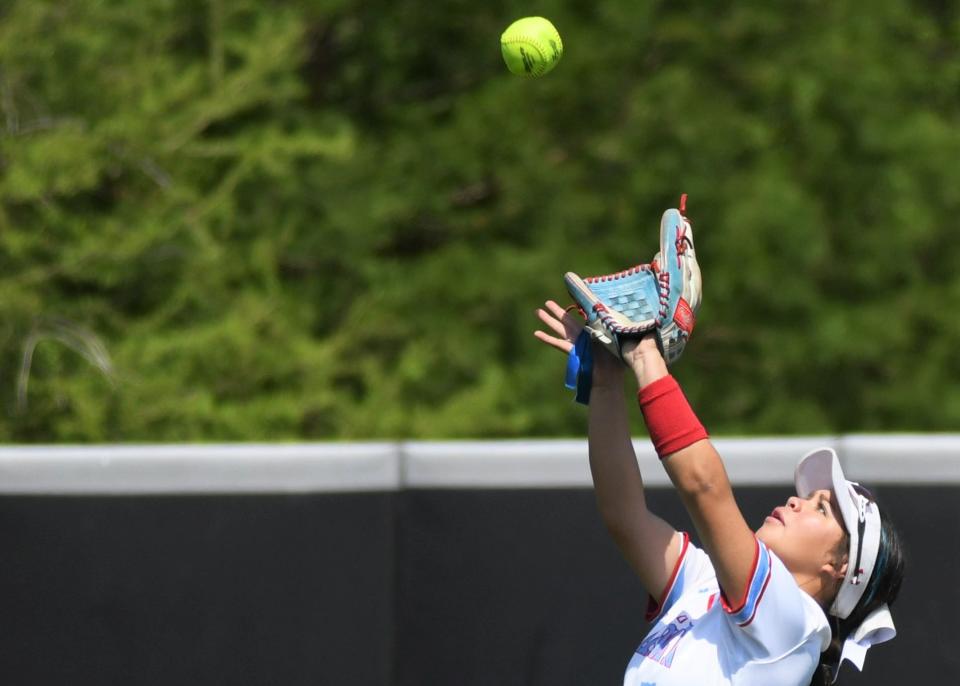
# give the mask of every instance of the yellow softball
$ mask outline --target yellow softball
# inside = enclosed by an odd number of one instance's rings
[[[532,77],[539,77],[551,71],[559,61],[563,53],[563,45],[559,33],[550,21],[542,17],[526,17],[513,22],[501,35],[501,50],[508,69],[515,74]]]

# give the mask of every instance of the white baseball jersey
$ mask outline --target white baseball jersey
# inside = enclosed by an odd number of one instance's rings
[[[743,606],[732,608],[720,590],[711,560],[705,552],[690,543],[688,534],[681,532],[681,553],[673,574],[658,603],[651,595],[647,619],[656,622],[629,662],[624,679],[624,686],[771,686],[808,686],[822,651],[829,645],[831,633],[826,615],[814,599],[800,588],[787,567],[758,539],[753,570]]]

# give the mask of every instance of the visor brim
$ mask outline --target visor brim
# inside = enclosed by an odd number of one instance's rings
[[[811,451],[802,457],[795,470],[795,485],[798,496],[808,498],[817,490],[830,490],[834,497],[834,505],[839,512],[847,532],[856,532],[859,517],[852,484],[845,476],[835,451],[830,448],[822,448]]]

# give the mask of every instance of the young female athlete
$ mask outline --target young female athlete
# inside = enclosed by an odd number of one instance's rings
[[[867,648],[896,635],[889,609],[898,594],[905,566],[898,536],[867,491],[844,477],[833,450],[821,449],[803,457],[794,475],[798,494],[774,509],[756,532],[751,531],[737,505],[721,459],[671,374],[652,334],[622,351],[627,367],[598,344],[593,344],[593,379],[588,412],[589,459],[599,510],[608,529],[650,596],[647,618],[654,623],[627,666],[623,686],[721,685],[783,686],[833,683],[844,658],[862,667]],[[624,376],[628,366],[640,387],[637,396],[651,439],[695,526],[704,550],[647,509],[641,475],[631,441],[624,397]],[[583,327],[579,320],[551,300],[537,314],[548,330],[534,334],[545,343],[568,354]]]

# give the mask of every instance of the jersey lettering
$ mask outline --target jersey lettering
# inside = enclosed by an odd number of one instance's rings
[[[681,612],[673,621],[661,629],[648,635],[636,650],[637,654],[657,662],[670,669],[679,642],[694,626],[693,622],[687,612]]]

